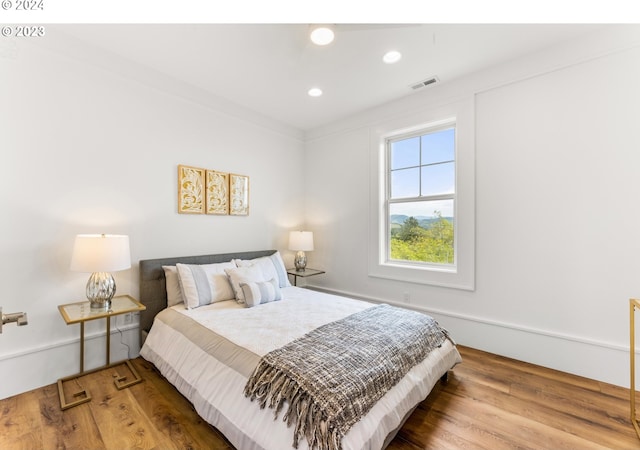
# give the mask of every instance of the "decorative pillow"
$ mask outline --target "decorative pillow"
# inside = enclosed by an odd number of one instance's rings
[[[240,284],[244,283],[261,282],[266,281],[262,272],[257,266],[247,266],[245,267],[238,267],[225,269],[228,278],[238,303],[244,303],[244,294]]]
[[[166,285],[167,301],[167,306],[170,307],[184,302],[180,286],[178,274],[176,266],[162,266],[165,274]]]
[[[291,286],[287,274],[284,263],[280,254],[278,251],[269,256],[261,257],[250,260],[244,260],[234,259],[233,262],[239,267],[255,266],[259,267],[266,280],[274,279],[278,281],[279,288]]]
[[[241,283],[240,286],[243,292],[246,307],[253,307],[263,303],[282,300],[281,292],[278,283],[275,279],[270,279],[272,280],[261,282],[257,282]]]
[[[183,296],[187,308],[190,309],[216,302],[233,299],[235,294],[225,274],[225,270],[236,266],[231,262],[199,265],[191,264],[176,264],[178,275]]]

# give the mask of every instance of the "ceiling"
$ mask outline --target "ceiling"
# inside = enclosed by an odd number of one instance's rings
[[[429,77],[438,76],[439,83],[426,88],[431,89],[457,78],[573,38],[593,30],[600,25],[519,24],[421,24],[335,25],[335,42],[323,47],[315,46],[308,40],[309,25],[305,24],[173,24],[157,25],[99,25],[66,25],[61,29],[67,34],[207,91],[216,96],[235,103],[300,130],[307,131],[415,92],[409,86]],[[383,54],[392,49],[400,51],[403,57],[398,63],[390,65],[382,63]],[[325,94],[314,99],[306,94],[311,87],[320,87]]]

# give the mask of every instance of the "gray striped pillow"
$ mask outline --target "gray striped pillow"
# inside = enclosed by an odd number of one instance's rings
[[[243,292],[246,307],[253,307],[263,303],[281,300],[282,296],[279,284],[274,278],[268,281],[241,283],[240,286]]]
[[[182,294],[187,308],[190,309],[216,302],[233,299],[235,295],[224,270],[236,267],[231,261],[225,263],[220,263],[199,265],[189,264],[176,264]]]

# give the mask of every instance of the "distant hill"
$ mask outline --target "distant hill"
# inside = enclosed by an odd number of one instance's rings
[[[429,216],[414,216],[418,221],[419,225],[423,228],[429,228],[431,224],[439,219],[435,217]],[[394,225],[400,226],[404,224],[404,222],[411,216],[403,215],[391,215],[391,221],[392,229],[396,227]],[[454,219],[453,217],[441,217],[444,219],[452,223],[453,223]]]

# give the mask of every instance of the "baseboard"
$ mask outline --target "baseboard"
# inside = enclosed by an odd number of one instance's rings
[[[0,356],[0,363],[5,360],[23,357],[31,354],[44,352],[51,349],[75,344],[79,345],[80,338],[76,337],[47,344],[48,345],[39,346],[27,349],[22,349],[13,353],[7,353]],[[130,324],[125,326],[120,326],[116,329],[111,329],[111,335],[118,335],[122,332],[139,329],[139,324]],[[85,342],[87,343],[96,339],[104,338],[105,334],[104,332],[85,333]]]
[[[630,384],[629,373],[629,346],[531,327],[448,311],[372,297],[341,290],[329,289],[320,286],[308,285],[307,288],[327,293],[378,303],[387,303],[392,305],[424,312],[432,316],[448,329],[459,344],[561,371],[628,388]]]

